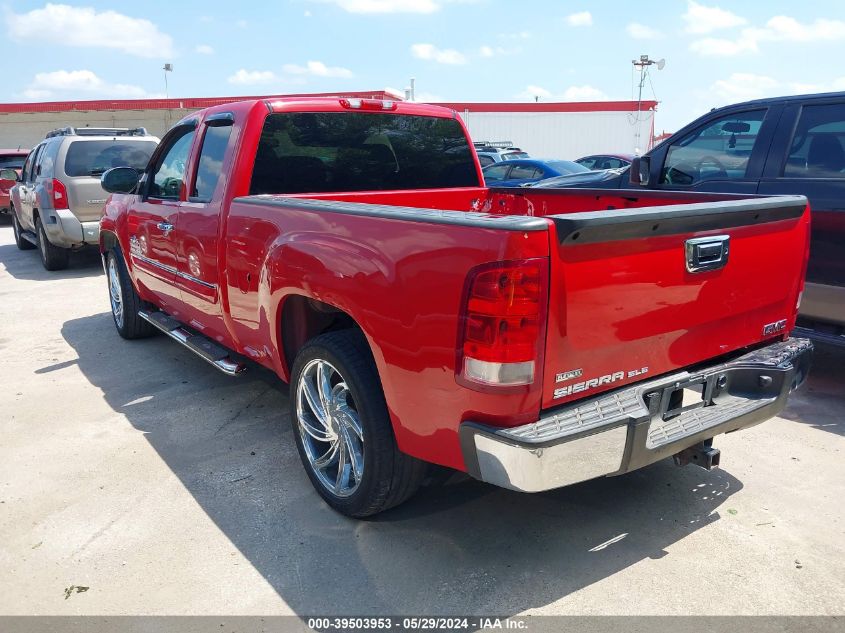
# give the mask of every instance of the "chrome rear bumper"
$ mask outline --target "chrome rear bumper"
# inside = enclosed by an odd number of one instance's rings
[[[623,474],[670,456],[716,435],[755,425],[778,414],[784,407],[788,394],[805,380],[809,368],[813,345],[808,339],[791,339],[771,344],[730,361],[690,371],[680,372],[597,396],[551,412],[534,423],[512,428],[498,428],[470,422],[462,423],[460,430],[461,445],[469,474],[484,481],[518,491],[535,492],[556,488],[602,476]],[[685,407],[675,407],[678,392],[687,388],[701,389],[701,402]]]

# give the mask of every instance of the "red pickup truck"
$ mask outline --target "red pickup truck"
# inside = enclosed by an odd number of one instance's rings
[[[464,471],[484,481],[521,491],[541,491],[605,475],[620,475],[665,457],[713,468],[719,461],[712,437],[756,424],[778,413],[809,370],[811,343],[787,337],[795,322],[807,260],[810,211],[805,198],[646,191],[488,189],[460,118],[447,108],[387,101],[325,98],[238,102],[190,114],[167,133],[143,174],[122,166],[104,173],[102,183],[110,195],[101,224],[101,244],[115,325],[123,338],[140,338],[159,329],[228,374],[239,375],[248,359],[272,369],[290,385],[290,416],[300,456],[316,490],[336,510],[355,517],[371,515],[404,501],[416,490],[431,463]]]

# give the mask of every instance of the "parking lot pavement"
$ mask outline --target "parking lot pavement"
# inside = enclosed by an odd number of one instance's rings
[[[353,521],[335,514],[318,499],[302,469],[291,438],[285,388],[270,373],[254,368],[239,379],[228,378],[163,337],[133,342],[121,341],[111,324],[104,278],[96,253],[76,254],[68,271],[47,273],[33,251],[17,251],[7,217],[0,219],[0,348],[3,368],[0,417],[0,566],[3,570],[2,614],[427,614],[434,613],[557,614],[842,614],[845,591],[845,353],[820,349],[808,384],[779,419],[715,440],[722,453],[722,469],[710,472],[665,461],[624,477],[602,479],[544,494],[521,495],[459,477],[424,490],[408,503],[371,521]]]

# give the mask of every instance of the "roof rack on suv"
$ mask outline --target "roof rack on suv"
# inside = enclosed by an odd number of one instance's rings
[[[88,127],[76,128],[68,126],[69,127],[58,128],[47,133],[46,138],[61,136],[147,136],[148,133],[145,127],[127,128],[106,128]]]
[[[483,147],[488,147],[496,149],[518,149],[513,146],[513,141],[476,141],[473,143],[476,148]]]

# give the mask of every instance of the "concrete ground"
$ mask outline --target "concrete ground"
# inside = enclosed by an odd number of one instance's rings
[[[722,452],[722,469],[710,472],[665,461],[624,477],[603,479],[539,495],[521,495],[459,477],[427,489],[401,507],[370,521],[352,521],[330,511],[313,491],[296,454],[288,421],[286,389],[269,373],[255,369],[238,379],[228,378],[164,337],[130,343],[119,338],[110,319],[104,276],[95,253],[74,256],[69,270],[49,274],[41,266],[36,251],[17,251],[8,218],[0,218],[0,556],[1,614],[500,614],[843,614],[845,598],[845,352],[821,348],[809,381],[780,418],[715,441]]]

